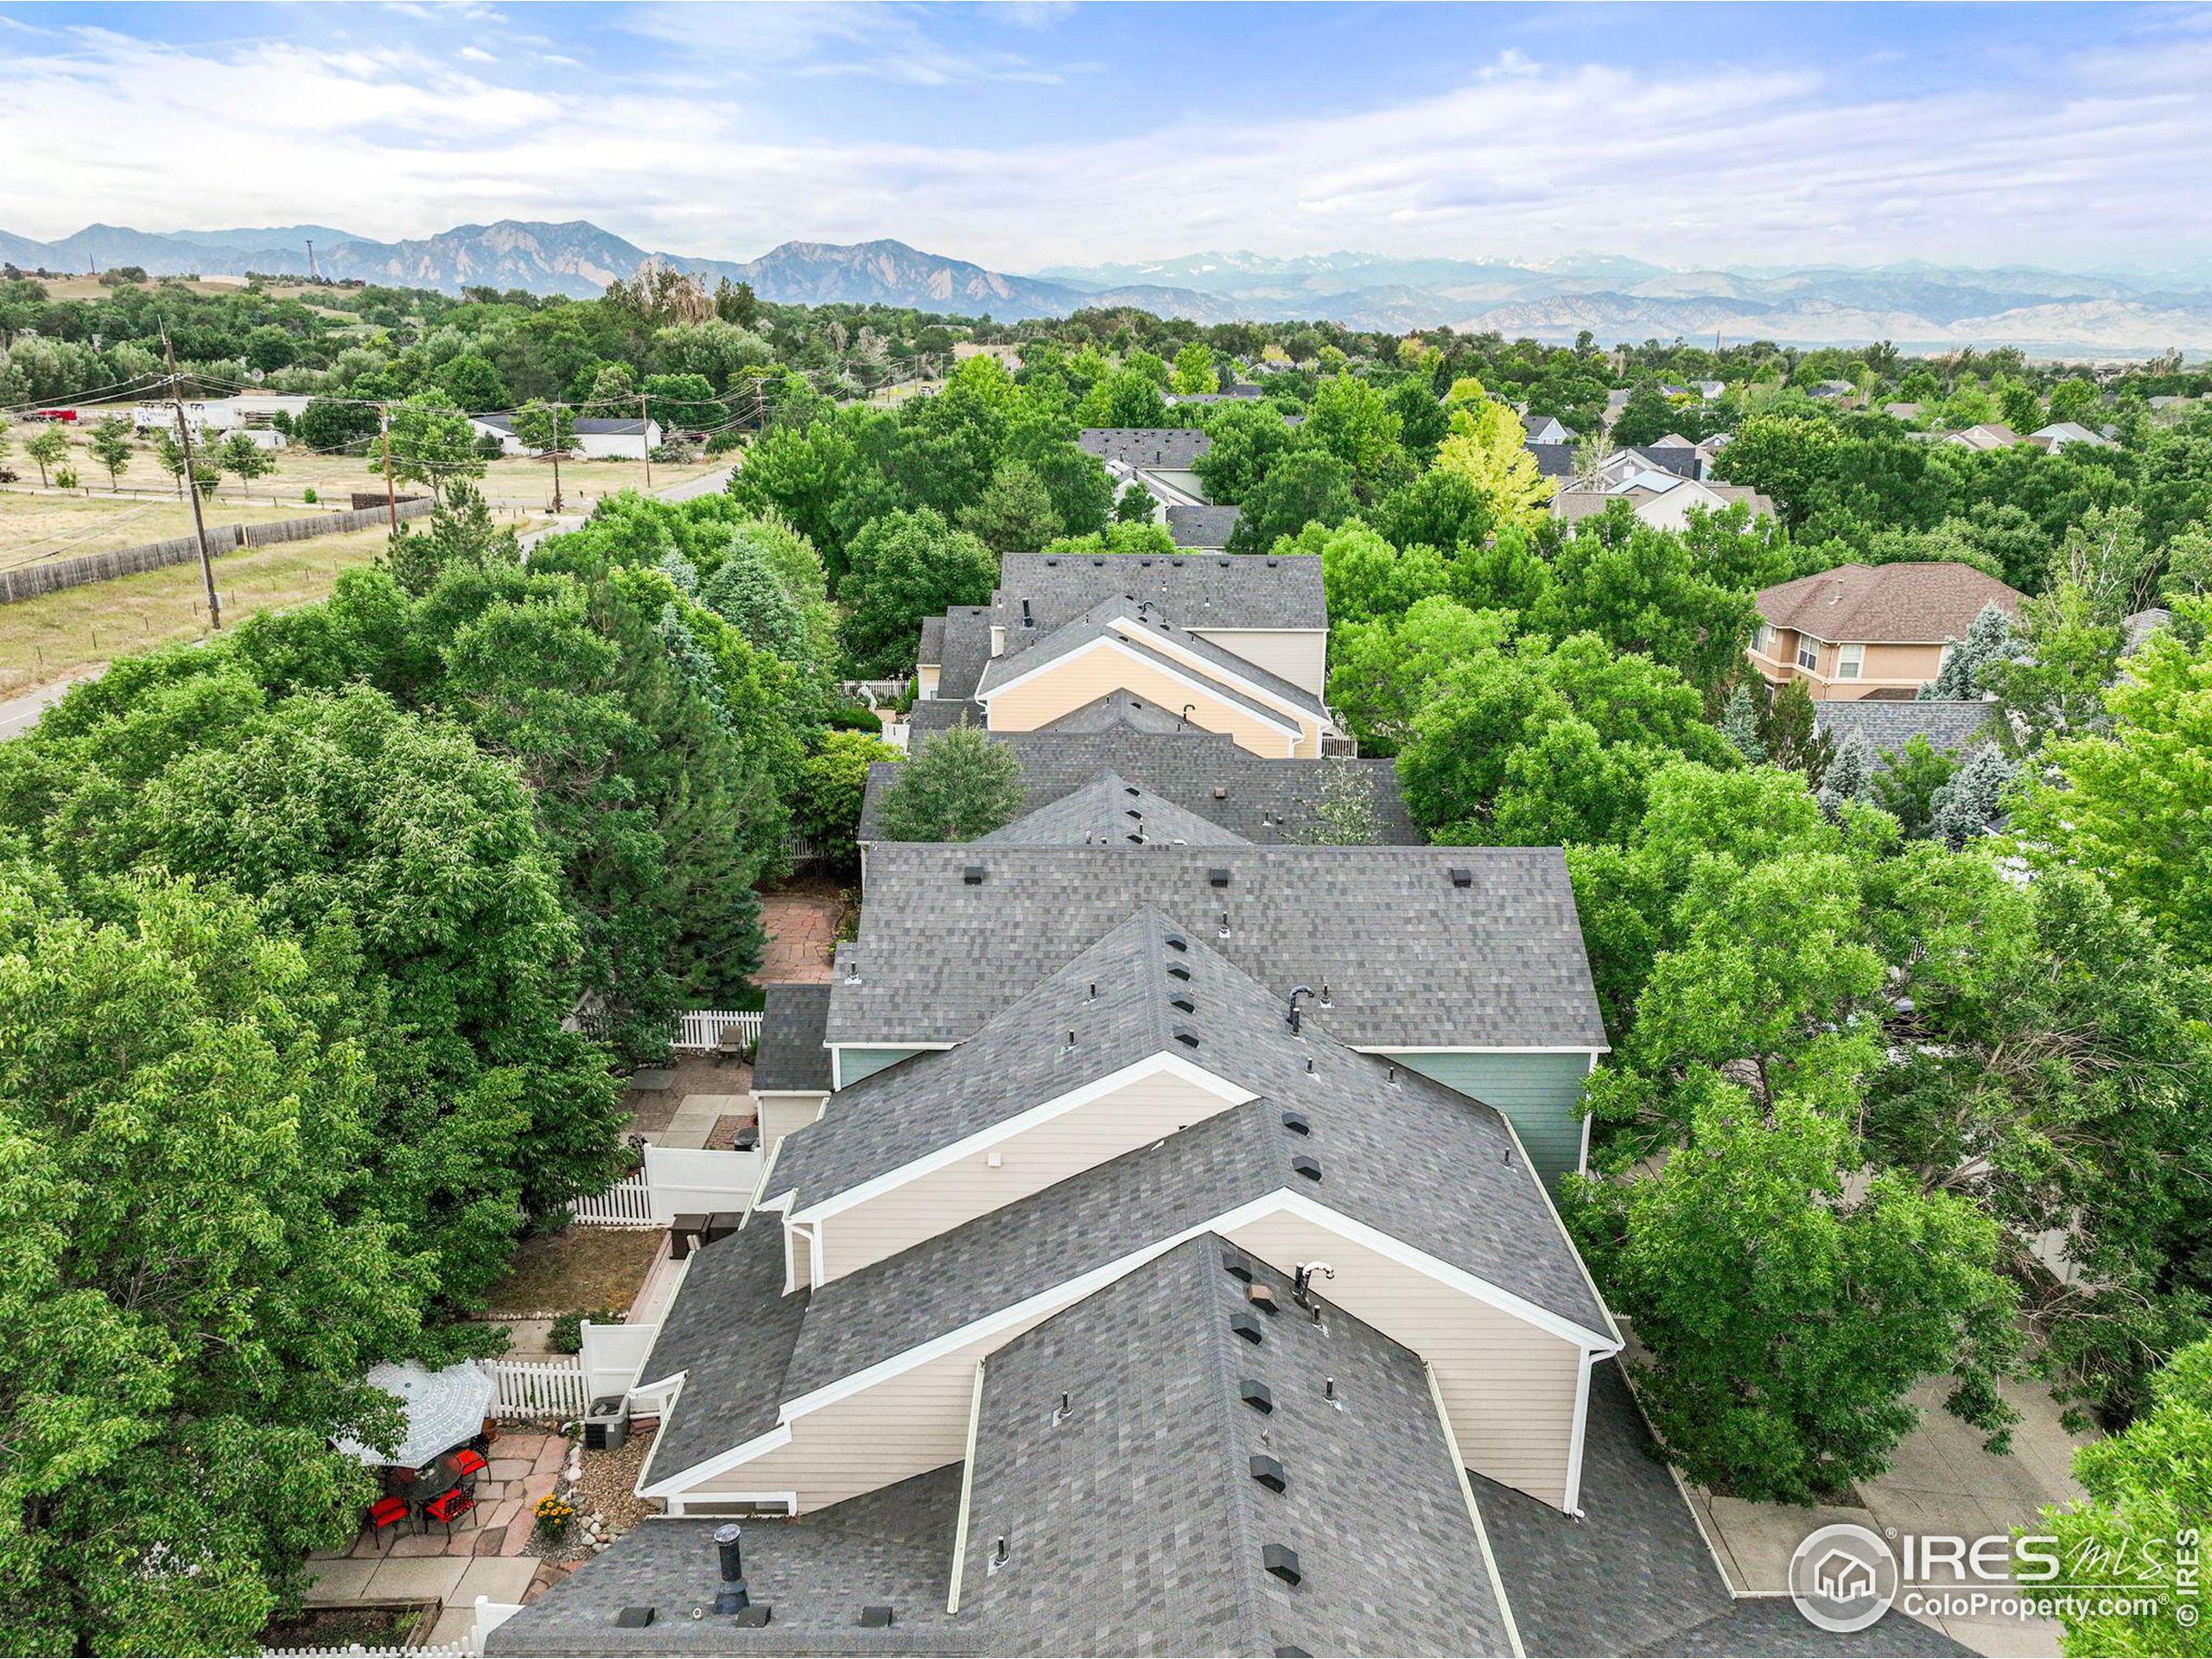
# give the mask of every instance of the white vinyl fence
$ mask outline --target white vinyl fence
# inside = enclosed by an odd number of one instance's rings
[[[655,1217],[651,1185],[645,1171],[639,1170],[597,1195],[572,1200],[569,1206],[573,1220],[585,1224],[620,1227],[650,1227],[664,1224]]]
[[[698,1010],[683,1013],[679,1016],[678,1029],[673,1039],[673,1047],[684,1050],[709,1051],[719,1046],[726,1032],[735,1027],[745,1042],[757,1045],[760,1035],[762,1014],[760,1011]]]
[[[582,1416],[589,1405],[586,1372],[575,1361],[530,1361],[490,1359],[479,1362],[494,1382],[494,1414],[502,1421],[559,1421]]]

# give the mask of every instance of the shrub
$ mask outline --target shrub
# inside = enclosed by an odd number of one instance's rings
[[[613,1310],[601,1308],[594,1310],[577,1310],[562,1313],[553,1320],[548,1338],[548,1346],[557,1354],[574,1355],[581,1351],[581,1324],[586,1321],[601,1324],[620,1323],[620,1315]]]

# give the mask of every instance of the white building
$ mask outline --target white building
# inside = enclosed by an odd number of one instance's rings
[[[570,423],[575,439],[567,452],[588,459],[645,459],[650,451],[660,448],[663,435],[659,423],[649,420],[577,417]],[[525,445],[517,435],[510,415],[497,414],[469,416],[470,426],[480,435],[497,437],[505,455],[535,456],[544,452]]]

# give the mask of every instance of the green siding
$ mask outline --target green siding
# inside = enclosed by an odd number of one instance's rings
[[[848,1086],[873,1073],[880,1071],[925,1050],[908,1047],[874,1047],[845,1046],[838,1051],[837,1077],[841,1086]]]
[[[1528,1053],[1458,1052],[1386,1054],[1388,1058],[1497,1108],[1512,1122],[1541,1177],[1555,1190],[1560,1176],[1579,1167],[1582,1137],[1582,1101],[1591,1060],[1587,1052]]]

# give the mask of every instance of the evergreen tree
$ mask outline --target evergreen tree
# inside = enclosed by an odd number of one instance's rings
[[[1758,766],[1767,760],[1767,751],[1760,734],[1758,714],[1755,695],[1749,682],[1739,682],[1725,708],[1721,725],[1722,733],[1747,763]]]
[[[1988,826],[1999,817],[2002,792],[2018,774],[2018,766],[1993,743],[1978,746],[1951,779],[1935,792],[1930,802],[1930,825],[1933,835],[1955,849],[1987,833]]]
[[[1992,601],[1977,613],[1964,640],[1949,642],[1936,678],[1920,689],[1919,700],[1972,700],[1983,695],[1982,675],[1986,665],[2006,659],[2012,653],[2012,625],[2010,616]]]
[[[497,525],[479,491],[458,480],[448,488],[446,499],[433,509],[427,531],[417,531],[403,523],[390,537],[386,560],[394,579],[404,591],[416,597],[429,592],[448,569],[518,567],[522,558],[513,528]]]
[[[1833,817],[1839,816],[1845,803],[1864,803],[1872,799],[1874,757],[1870,745],[1862,732],[1853,731],[1838,746],[1826,769],[1817,796],[1824,810]]]

